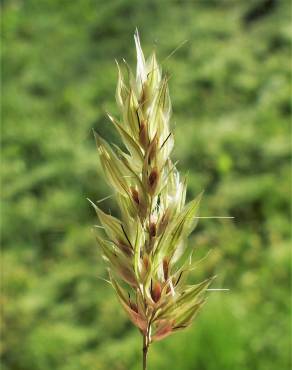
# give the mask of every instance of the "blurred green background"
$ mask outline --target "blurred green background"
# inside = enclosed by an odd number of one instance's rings
[[[107,276],[90,228],[97,220],[85,197],[97,200],[110,194],[101,171],[91,130],[95,129],[110,141],[117,142],[117,136],[105,117],[105,110],[117,114],[114,97],[117,74],[114,59],[126,59],[133,67],[135,62],[133,35],[135,27],[139,27],[142,44],[147,54],[155,47],[165,71],[171,75],[170,88],[174,111],[172,123],[176,140],[173,157],[182,173],[188,173],[189,199],[205,188],[201,216],[234,216],[235,220],[201,220],[189,243],[198,247],[198,256],[212,248],[213,252],[194,274],[194,280],[214,273],[219,274],[214,287],[231,288],[229,292],[210,292],[208,302],[192,328],[151,347],[149,370],[291,370],[290,302],[290,171],[291,149],[290,125],[291,111],[291,4],[285,0],[214,0],[190,1],[79,0],[69,1],[46,0],[2,1],[3,126],[2,132],[2,215],[3,317],[1,353],[3,370],[140,370],[141,336],[128,321],[109,286],[97,278]],[[109,199],[102,205],[116,213],[116,205]],[[165,58],[185,40],[189,41],[169,58]]]

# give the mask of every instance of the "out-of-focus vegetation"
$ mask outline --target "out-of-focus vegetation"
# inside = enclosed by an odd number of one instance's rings
[[[173,126],[176,139],[174,159],[179,159],[178,170],[188,172],[189,198],[205,188],[201,216],[235,216],[235,220],[201,220],[191,239],[191,245],[198,248],[198,258],[212,248],[214,252],[193,273],[194,280],[215,272],[219,275],[213,287],[229,287],[231,292],[210,292],[208,302],[191,330],[173,336],[150,349],[150,369],[195,370],[287,370],[291,368],[291,338],[289,334],[290,218],[289,208],[291,139],[289,127],[291,114],[290,68],[291,64],[291,6],[289,0],[214,0],[190,1],[78,0],[73,1],[35,0],[2,0],[3,43],[2,47],[3,99],[2,160],[3,192],[2,214],[3,318],[1,355],[3,370],[136,370],[140,368],[141,337],[127,320],[109,285],[97,278],[107,276],[90,229],[96,218],[85,198],[100,199],[111,194],[100,171],[91,128],[115,142],[117,138],[104,115],[107,110],[116,113],[114,94],[117,75],[114,58],[134,61],[133,31],[138,25],[145,52],[157,46],[158,55],[170,77],[170,91],[174,107]],[[100,204],[115,213],[114,203],[109,199]],[[190,40],[170,58],[165,58],[186,39]]]

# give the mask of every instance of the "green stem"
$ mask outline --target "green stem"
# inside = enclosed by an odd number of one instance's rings
[[[143,349],[142,347],[143,355],[143,370],[147,370],[147,358],[149,343],[148,345],[147,335],[143,335]]]

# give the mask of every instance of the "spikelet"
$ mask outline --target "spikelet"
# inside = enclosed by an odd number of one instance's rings
[[[126,153],[119,148],[113,149],[107,142],[95,134],[99,157],[108,183],[114,191],[121,215],[120,220],[105,213],[92,203],[106,235],[97,235],[97,241],[103,256],[108,264],[111,282],[123,307],[131,321],[138,327],[144,338],[144,348],[146,352],[150,343],[160,340],[179,330],[189,326],[205,301],[204,294],[211,282],[211,278],[193,286],[185,284],[187,276],[193,267],[190,261],[192,250],[187,247],[187,238],[194,228],[201,197],[201,193],[196,199],[185,205],[186,191],[186,181],[181,179],[177,170],[170,158],[174,142],[169,123],[171,116],[171,105],[168,88],[168,79],[163,76],[154,52],[146,61],[141,48],[137,30],[134,37],[137,55],[137,67],[135,77],[127,65],[127,77],[126,80],[118,63],[118,82],[116,92],[116,99],[121,115],[121,122],[109,115],[110,120],[120,135],[126,149]]]

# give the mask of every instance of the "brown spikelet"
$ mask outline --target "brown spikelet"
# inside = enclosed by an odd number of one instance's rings
[[[163,260],[163,270],[165,282],[168,278],[169,272],[169,263],[168,258],[165,257]]]
[[[132,198],[137,205],[141,204],[140,203],[139,194],[137,190],[135,188],[131,187],[130,191],[131,189]]]
[[[131,256],[133,255],[133,251],[130,245],[126,244],[122,241],[118,241],[117,246],[118,244],[119,249],[124,252],[127,256]]]
[[[131,299],[129,303],[132,310],[138,313],[138,307],[136,303],[131,301]]]
[[[149,146],[148,161],[149,165],[151,163],[154,158],[155,158],[157,153],[158,145],[157,135],[156,134]]]
[[[157,185],[159,177],[159,174],[157,168],[154,168],[150,173],[150,174],[148,178],[149,190],[152,195],[155,192]]]
[[[139,137],[139,141],[144,150],[146,150],[149,144],[149,140],[147,131],[147,127],[145,121],[143,120],[141,120],[140,126]]]
[[[155,237],[156,235],[156,224],[153,222],[151,222],[149,226],[149,233],[151,237]]]
[[[156,303],[160,300],[161,296],[161,286],[159,282],[155,282],[152,287],[151,292],[151,296],[154,302]]]
[[[149,258],[147,254],[144,254],[143,257],[143,264],[146,270],[148,269],[149,265]]]

